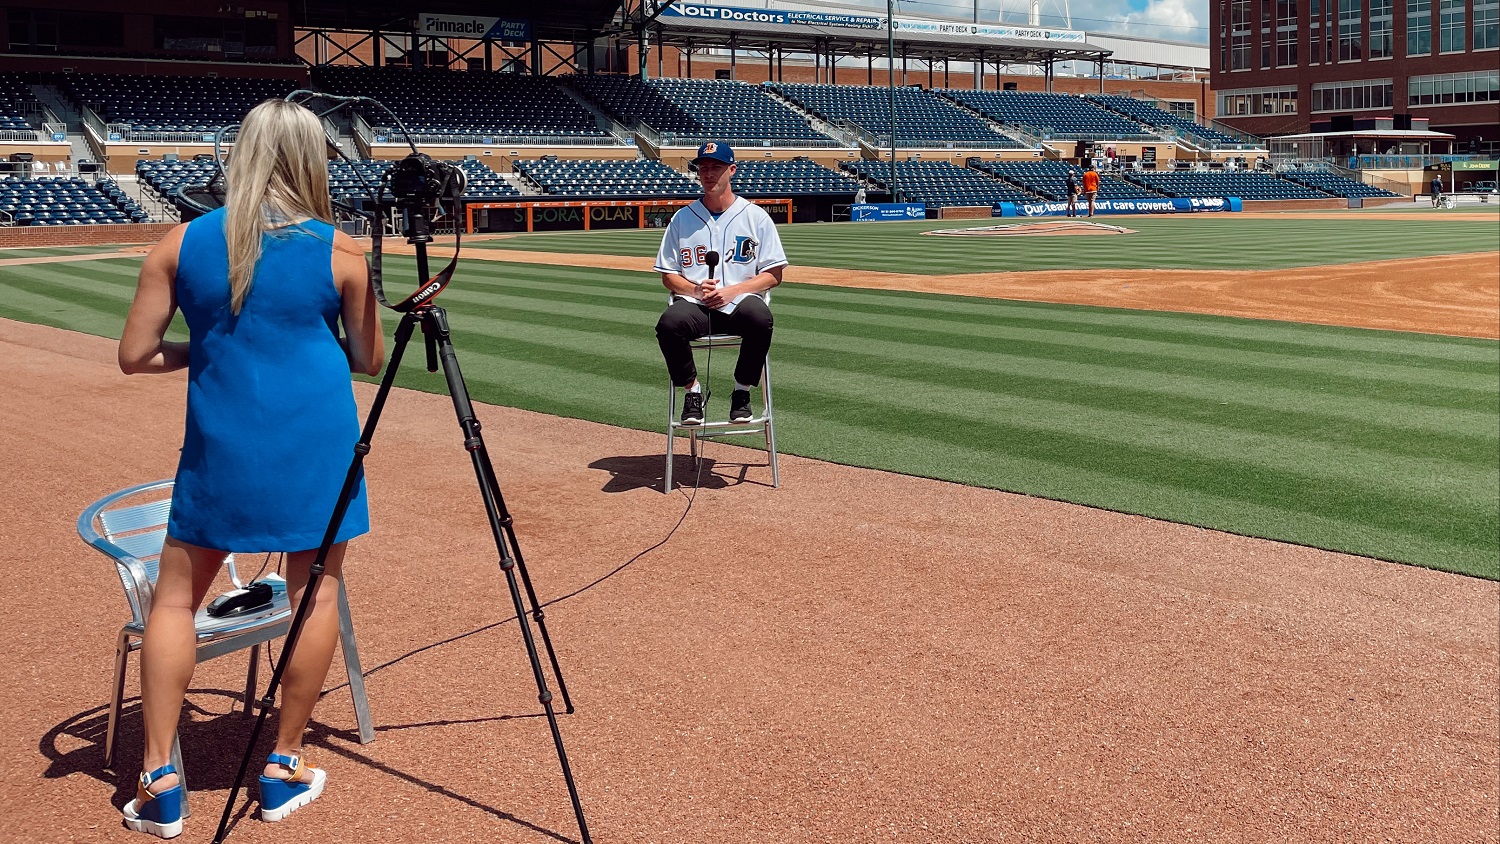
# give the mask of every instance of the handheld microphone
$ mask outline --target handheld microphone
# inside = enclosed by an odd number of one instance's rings
[[[705,259],[708,269],[708,276],[709,280],[713,280],[715,276],[715,272],[716,268],[720,262],[720,254],[716,251],[710,251],[706,252]]]

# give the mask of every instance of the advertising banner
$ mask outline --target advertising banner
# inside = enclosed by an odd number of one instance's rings
[[[851,221],[926,220],[926,207],[924,203],[868,203],[850,205]]]
[[[454,37],[482,40],[486,39],[503,41],[530,42],[531,26],[529,21],[520,21],[481,16],[458,16],[421,13],[419,17],[418,34],[423,36]]]
[[[785,26],[802,25],[877,30],[886,29],[886,18],[866,15],[768,9],[752,9],[721,5],[676,3],[662,10],[661,18],[684,20],[709,20]],[[898,32],[946,36],[963,36],[999,40],[1003,39],[1037,41],[1057,43],[1084,43],[1084,33],[1079,31],[977,24],[902,17],[895,17],[892,26]]]
[[[661,17],[666,18],[709,20],[780,25],[805,25],[868,29],[884,29],[884,18],[864,15],[769,9],[751,9],[728,6],[678,3],[667,7],[661,11]]]
[[[1183,198],[1163,198],[1156,199],[1112,199],[1097,200],[1095,204],[1095,214],[1187,213],[1201,211],[1242,211],[1242,204],[1239,198],[1231,197]],[[1015,217],[1066,216],[1068,204],[1064,201],[1046,202],[1017,203],[1005,202],[995,207],[993,217]],[[1076,206],[1080,216],[1087,213],[1087,203],[1081,199]]]

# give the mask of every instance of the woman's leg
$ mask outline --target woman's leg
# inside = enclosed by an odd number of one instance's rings
[[[227,554],[222,551],[204,548],[179,541],[169,536],[164,542],[151,610],[144,633],[141,668],[142,701],[145,729],[144,771],[152,771],[168,763],[181,712],[184,697],[196,664],[196,638],[194,630],[194,617]],[[178,778],[172,775],[152,783],[151,792],[158,793],[177,784]]]
[[[300,755],[304,730],[319,697],[331,662],[339,631],[338,592],[347,543],[338,543],[331,548],[325,562],[325,569],[283,676],[275,754]],[[294,608],[299,605],[309,579],[309,569],[318,554],[315,550],[288,553],[287,558],[288,593]],[[267,776],[285,778],[289,771],[280,765],[267,764],[264,771]],[[311,781],[311,771],[304,767],[300,780]]]

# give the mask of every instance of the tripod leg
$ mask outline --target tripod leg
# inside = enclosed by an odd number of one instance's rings
[[[537,597],[514,530],[513,521],[507,509],[485,445],[481,439],[477,459],[484,470],[484,476],[490,485],[502,518],[502,524],[531,607],[532,616],[537,625],[564,703],[566,713],[571,715],[575,712],[545,621],[545,614]],[[474,424],[476,432],[481,428],[477,420]]]
[[[575,782],[569,764],[545,675],[532,632],[516,572],[518,555],[511,554],[514,541],[511,516],[504,512],[497,483],[454,351],[445,312],[441,307],[424,308],[424,329],[429,339],[435,339],[444,373],[460,426],[464,433],[464,446],[470,453],[481,495],[512,601],[542,706],[546,717],[584,844],[592,844]]]
[[[311,597],[317,593],[328,555],[361,475],[362,466],[404,352],[419,318],[415,313],[406,313],[397,327],[391,357],[347,472],[338,500],[316,557],[309,570],[309,578],[286,635],[285,643],[260,704],[260,709],[225,806],[214,839],[214,844],[222,844],[228,833],[228,826],[234,805],[268,715],[275,703],[275,695],[307,617]]]

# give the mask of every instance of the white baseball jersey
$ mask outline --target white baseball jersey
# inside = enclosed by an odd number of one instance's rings
[[[706,257],[708,252],[717,251],[721,258],[714,274],[725,289],[746,281],[769,269],[788,265],[775,224],[762,208],[738,196],[728,209],[716,219],[699,200],[679,210],[673,217],[664,235],[655,266],[657,272],[677,273],[695,284],[701,284],[710,277]],[[743,293],[718,310],[727,314],[746,296],[761,294]],[[677,294],[679,298],[700,301],[694,297]]]

